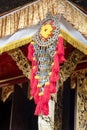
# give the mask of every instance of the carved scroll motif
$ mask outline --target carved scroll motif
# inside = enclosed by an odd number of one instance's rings
[[[24,55],[22,51],[20,51],[22,50],[18,48],[9,52],[8,53],[16,63],[20,70],[22,70],[23,74],[29,79],[30,79],[30,76],[31,68],[27,59]]]
[[[8,86],[2,87],[1,98],[1,99],[4,103],[8,98],[14,91],[14,85],[10,85]]]
[[[76,122],[75,126],[75,130],[87,130],[87,74],[86,76],[87,73],[87,72],[85,73],[81,76],[78,77],[77,82],[77,89],[76,98],[77,96],[76,101],[76,112],[75,110],[76,114],[76,121],[74,122]]]
[[[77,78],[79,74],[79,78],[82,74],[83,76],[86,72],[87,74],[87,68],[85,69],[83,69],[75,71],[72,73],[70,79],[71,77],[71,88],[74,89],[77,85]]]
[[[60,86],[62,85],[65,80],[69,77],[70,77],[71,74],[75,68],[77,64],[84,56],[84,54],[78,50],[76,48],[73,52],[64,64],[61,68],[60,73]],[[30,79],[30,66],[27,59],[24,55],[20,49],[15,49],[17,50],[10,51],[9,54],[13,59],[15,62],[16,60],[16,63],[20,70],[22,70],[23,74],[28,78]],[[56,106],[60,106],[55,109],[55,113],[59,113],[57,112],[60,111],[60,115],[59,115],[54,119],[61,118],[57,121],[61,123],[58,125],[60,126],[57,126],[57,123],[56,121],[55,124],[55,130],[57,130],[57,127],[59,127],[58,128],[59,130],[61,126],[62,128],[62,112],[61,107],[62,103],[61,105],[62,101],[62,95],[61,96],[61,101],[59,102],[58,103],[59,99],[56,100],[58,100]],[[60,95],[61,94],[62,94],[62,90],[61,91]],[[39,119],[42,118],[42,117],[39,117]],[[49,127],[49,122],[48,125],[47,127]],[[44,128],[40,129],[43,130],[44,130]],[[43,120],[44,121],[45,121],[44,117]],[[52,130],[54,129],[52,128],[51,128]]]
[[[71,54],[67,60],[63,65],[61,68],[60,73],[60,84],[64,84],[63,83],[68,77],[70,77],[70,76],[76,67],[78,62],[86,55],[84,54],[78,50],[76,48]]]

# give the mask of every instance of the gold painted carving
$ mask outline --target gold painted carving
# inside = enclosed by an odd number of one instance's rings
[[[75,130],[87,130],[87,70],[85,73],[77,77],[77,89],[76,98],[77,96],[76,101],[76,112],[75,110],[76,113],[75,118],[76,116],[76,121],[74,122],[76,122],[75,126]]]
[[[10,85],[8,86],[2,87],[1,98],[1,99],[4,103],[8,98],[14,91],[14,85]]]
[[[71,79],[71,88],[74,89],[77,85],[77,77],[79,76],[80,78],[80,76],[85,74],[86,72],[87,74],[87,68],[85,69],[78,70],[73,72],[70,77]]]
[[[16,49],[8,52],[8,53],[16,63],[20,70],[22,70],[23,74],[29,79],[30,79],[30,76],[31,68],[27,59],[24,55],[22,51],[20,51],[22,50],[18,48]]]
[[[60,84],[64,84],[63,83],[69,76],[70,78],[70,76],[76,67],[78,62],[86,55],[84,54],[78,50],[76,48],[71,54],[67,60],[62,66],[60,72]]]

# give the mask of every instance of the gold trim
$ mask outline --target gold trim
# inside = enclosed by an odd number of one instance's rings
[[[85,44],[79,41],[79,40],[75,38],[65,31],[61,29],[61,33],[64,39],[74,47],[76,48],[85,54],[87,54],[87,46],[85,45],[83,45]]]
[[[32,37],[30,35],[30,37],[19,39],[21,40],[17,40],[13,42],[11,42],[4,46],[0,48],[0,54],[7,51],[14,49],[15,49],[26,44],[27,44],[32,41]]]
[[[67,62],[66,62],[61,66],[60,73],[60,85],[62,85],[64,81],[65,81],[69,78],[67,77],[71,77],[70,76],[75,69],[78,63],[85,55],[86,54],[84,54],[80,51],[76,49],[70,54],[70,55],[67,60]]]
[[[79,40],[75,38],[65,31],[61,29],[60,31],[64,39],[68,42],[74,47],[81,51],[82,52],[87,55],[87,46],[85,45],[83,45],[85,44],[79,41]],[[0,48],[0,54],[7,51],[20,47],[29,43],[32,41],[32,37],[30,36],[31,37],[23,38],[22,39],[12,42],[8,43],[7,45]]]
[[[22,49],[17,48],[17,49],[10,51],[8,53],[16,63],[19,69],[23,71],[21,72],[29,79],[30,79],[31,67],[26,56],[25,56],[21,50]]]
[[[85,54],[87,54],[87,46],[83,45],[85,44],[81,42],[75,38],[65,31],[61,29],[60,31],[64,39],[71,44],[71,45],[79,50]],[[0,54],[7,51],[14,49],[27,44],[31,42],[32,41],[32,37],[26,37],[28,38],[23,38],[19,40],[9,43],[7,45],[0,48]]]

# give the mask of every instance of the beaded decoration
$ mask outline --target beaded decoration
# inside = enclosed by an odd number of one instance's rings
[[[35,115],[43,114],[44,115],[48,115],[49,113],[49,109],[48,104],[51,97],[51,94],[56,93],[56,83],[59,79],[59,71],[60,69],[59,64],[65,61],[64,54],[63,38],[62,37],[59,33],[60,29],[59,23],[59,19],[55,16],[48,14],[46,18],[42,21],[40,22],[40,26],[39,31],[35,34],[33,38],[33,42],[31,42],[28,48],[28,58],[30,62],[31,60],[32,66],[31,77],[30,82],[31,90],[31,94],[34,98],[36,105]]]

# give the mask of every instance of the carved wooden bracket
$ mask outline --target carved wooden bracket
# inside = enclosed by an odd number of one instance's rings
[[[14,85],[10,85],[8,86],[2,87],[1,98],[1,99],[4,103],[8,98],[14,91]]]
[[[8,53],[16,63],[20,70],[22,70],[23,74],[29,79],[30,79],[31,68],[27,59],[24,55],[22,51],[20,51],[22,50],[18,48],[16,49],[8,52]]]
[[[70,76],[76,67],[78,63],[85,55],[86,54],[84,54],[78,50],[76,48],[71,54],[67,60],[63,65],[61,68],[60,73],[60,84],[64,84],[63,83],[68,77],[70,77]]]
[[[79,77],[83,75],[83,76],[87,75],[87,68],[79,70],[73,72],[71,75],[71,88],[74,89],[75,88],[77,84],[77,79],[79,74]]]

